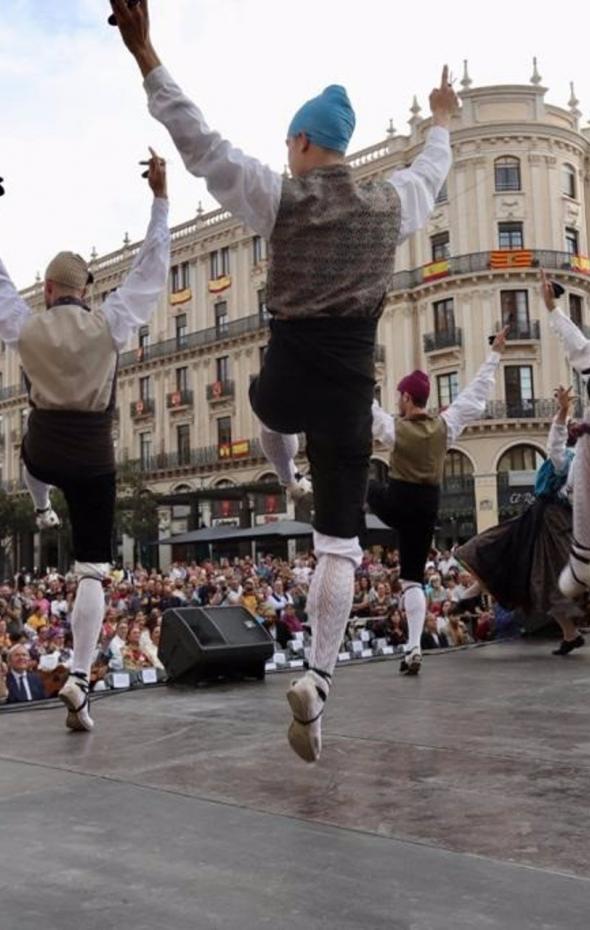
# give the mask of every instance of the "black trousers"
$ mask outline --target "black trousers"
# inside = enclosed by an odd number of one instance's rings
[[[72,529],[73,553],[76,561],[97,563],[110,562],[112,558],[112,542],[115,512],[116,490],[116,476],[114,472],[89,478],[82,474],[78,476],[65,476],[46,467],[40,466],[28,460],[28,456],[23,452],[23,459],[28,470],[32,476],[61,490],[65,497]]]
[[[400,578],[406,581],[414,581],[422,584],[424,580],[424,572],[436,525],[439,505],[440,491],[439,486],[430,486],[390,479],[385,483],[371,481],[369,486],[368,503],[373,513],[389,526],[397,531],[399,539],[400,565]]]
[[[260,375],[250,385],[251,406],[264,425],[276,432],[288,434],[305,433],[314,493],[314,528],[320,533],[339,538],[353,538],[364,528],[364,511],[372,446],[372,423],[371,406],[374,393],[374,364],[376,319],[321,318],[292,321],[272,321],[271,338]]]

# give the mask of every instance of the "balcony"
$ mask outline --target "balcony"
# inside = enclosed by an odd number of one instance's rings
[[[424,344],[424,350],[426,354],[443,350],[461,347],[463,343],[462,332],[460,328],[455,327],[453,330],[443,331],[435,333],[425,334],[423,338]]]
[[[528,321],[528,324],[516,324],[512,325],[508,333],[507,338],[508,342],[525,341],[539,341],[541,337],[540,334],[540,322],[537,320]]]
[[[142,363],[213,345],[217,343],[264,331],[268,328],[268,323],[257,313],[246,317],[217,326],[176,337],[146,346],[141,350],[132,350],[121,354],[118,368],[123,369]]]
[[[207,386],[207,399],[210,403],[221,402],[233,399],[235,395],[235,383],[231,380],[227,380],[223,381],[217,381]]]
[[[166,399],[167,409],[172,410],[177,410],[193,406],[194,394],[192,390],[177,390],[168,394]]]
[[[258,438],[249,440],[242,440],[221,446],[217,445],[192,449],[184,449],[174,452],[157,454],[143,460],[141,464],[141,470],[145,473],[153,476],[162,473],[186,469],[193,471],[213,468],[225,462],[232,462],[250,459],[260,460],[264,458]],[[131,461],[127,459],[120,459],[128,465],[136,464],[139,468],[139,461]]]
[[[155,410],[155,401],[150,398],[143,399],[141,398],[131,403],[130,408],[130,416],[133,421],[154,416]]]
[[[484,419],[505,420],[536,419],[551,420],[556,411],[556,402],[552,399],[523,399],[515,401],[491,401],[487,403]]]

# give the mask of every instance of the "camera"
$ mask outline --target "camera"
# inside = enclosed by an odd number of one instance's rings
[[[127,6],[130,10],[137,6],[140,0],[126,0]],[[115,14],[111,14],[108,19],[108,23],[113,26],[117,26],[117,20]]]

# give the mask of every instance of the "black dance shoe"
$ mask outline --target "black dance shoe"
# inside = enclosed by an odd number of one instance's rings
[[[558,648],[552,652],[553,655],[562,656],[568,655],[570,653],[575,649],[580,648],[585,645],[585,639],[579,634],[574,640],[569,641],[563,640]]]

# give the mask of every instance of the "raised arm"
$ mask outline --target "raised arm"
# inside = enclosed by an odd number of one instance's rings
[[[170,233],[168,223],[168,206],[165,163],[152,151],[152,157],[149,162],[148,179],[154,195],[150,221],[145,238],[128,274],[121,285],[106,298],[103,307],[115,344],[119,350],[123,349],[132,334],[140,327],[148,322],[156,308],[161,294],[167,287],[170,264]]]
[[[375,399],[372,405],[372,431],[373,439],[383,444],[386,448],[393,449],[395,445],[395,418],[382,409],[377,400]]]
[[[22,329],[32,314],[31,307],[21,298],[4,265],[0,259],[0,339],[8,345],[13,347],[18,343]]]
[[[161,63],[151,43],[147,0],[141,0],[131,11],[124,0],[111,0],[124,42],[136,60],[144,77],[150,113],[167,128],[189,172],[206,180],[208,189],[218,202],[257,233],[266,238],[271,235],[279,208],[282,186],[282,177],[254,158],[247,156],[209,128],[199,108],[184,94]]]
[[[568,360],[575,369],[585,374],[590,374],[590,342],[572,320],[557,306],[555,293],[551,282],[542,270],[541,274],[542,292],[545,305],[550,314],[550,327],[559,337],[563,343]]]
[[[402,217],[400,235],[400,241],[422,228],[433,210],[437,196],[440,191],[447,176],[452,162],[449,129],[452,116],[457,107],[457,98],[448,79],[448,69],[445,65],[440,87],[433,90],[429,99],[433,116],[433,128],[429,131],[424,149],[408,168],[395,171],[387,180],[396,188],[401,201]]]
[[[567,422],[570,409],[574,399],[571,388],[560,387],[554,392],[558,405],[558,411],[553,421],[548,435],[547,446],[547,453],[557,473],[561,473],[569,468],[570,460],[566,453],[568,435]]]
[[[481,366],[472,382],[460,393],[456,399],[441,415],[447,423],[447,435],[449,444],[455,442],[469,423],[480,418],[485,411],[486,403],[495,384],[496,373],[505,347],[508,327],[496,335],[490,354],[485,363]]]

